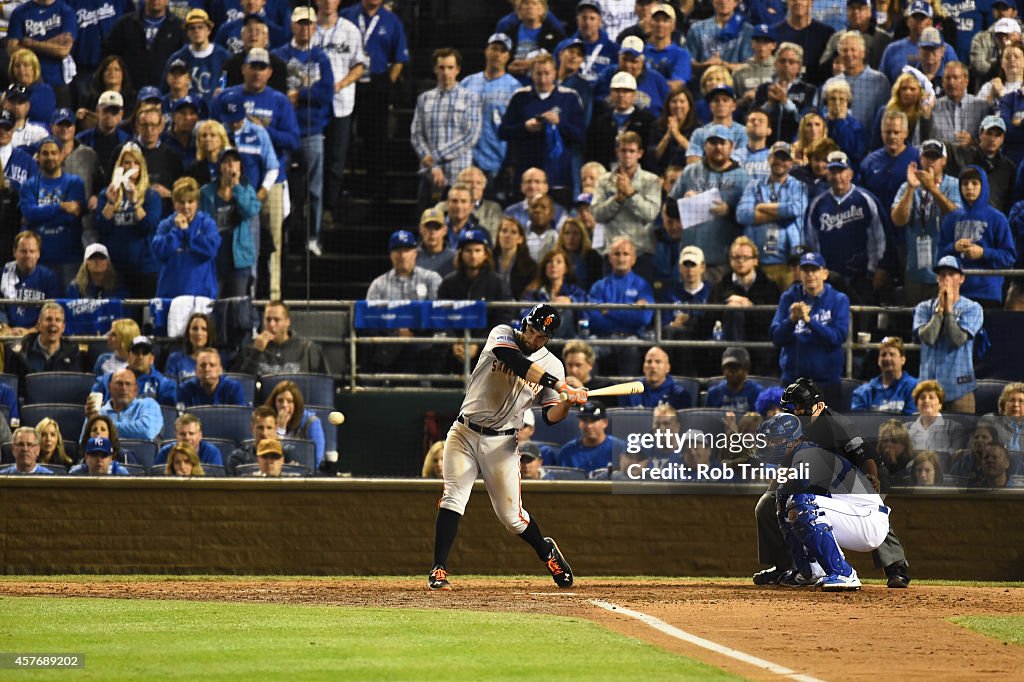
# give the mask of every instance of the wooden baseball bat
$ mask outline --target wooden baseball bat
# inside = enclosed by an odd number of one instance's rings
[[[631,381],[588,391],[588,397],[615,396],[639,394],[644,392],[644,384],[640,381]],[[563,401],[568,401],[568,393],[562,392],[559,397]]]

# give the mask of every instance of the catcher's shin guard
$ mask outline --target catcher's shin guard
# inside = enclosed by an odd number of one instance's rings
[[[792,497],[787,506],[789,520],[792,525],[792,532],[804,547],[811,558],[815,559],[826,574],[851,575],[853,569],[847,562],[832,532],[832,527],[827,524],[815,500],[815,496],[810,494],[797,494]]]

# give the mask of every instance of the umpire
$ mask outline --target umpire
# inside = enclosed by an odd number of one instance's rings
[[[865,474],[880,493],[888,487],[888,471],[874,450],[862,437],[854,435],[853,423],[827,406],[817,386],[809,378],[799,378],[786,388],[780,401],[782,410],[801,417],[805,439],[848,460]],[[776,491],[772,489],[762,495],[755,508],[758,537],[758,556],[760,563],[771,566],[753,575],[753,582],[758,585],[777,584],[793,565],[791,554],[781,532],[776,510]],[[883,567],[889,588],[905,588],[910,584],[909,566],[902,545],[890,527],[885,540],[872,554],[876,566]]]

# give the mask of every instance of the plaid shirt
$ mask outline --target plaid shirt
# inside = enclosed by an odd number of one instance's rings
[[[933,345],[922,343],[921,348],[920,373],[920,381],[932,379],[937,380],[944,390],[946,402],[952,402],[975,390],[976,384],[973,363],[974,338],[983,325],[984,318],[983,309],[978,303],[962,296],[953,306],[953,312],[957,325],[970,336],[965,344],[955,348],[943,333]],[[931,319],[938,307],[937,299],[931,299],[918,304],[915,309],[913,327],[916,333]]]
[[[480,134],[482,105],[479,95],[457,86],[445,92],[438,87],[421,94],[418,99],[411,127],[411,142],[416,153],[420,159],[431,155],[435,165],[441,168],[449,182],[453,182],[457,175],[472,164],[472,150]]]
[[[377,277],[371,284],[366,295],[366,300],[389,300],[393,301],[410,300],[432,300],[436,298],[436,294],[442,278],[438,273],[419,267],[415,267],[410,277],[400,277],[393,268],[386,273]]]

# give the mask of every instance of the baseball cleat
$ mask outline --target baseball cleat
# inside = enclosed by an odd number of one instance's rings
[[[771,568],[765,569],[758,572],[753,575],[753,584],[762,586],[778,584],[783,575],[786,573],[786,570],[772,566]]]
[[[447,573],[446,569],[440,566],[435,566],[430,572],[428,576],[428,585],[431,590],[440,591],[451,591],[452,588],[447,578]]]
[[[551,537],[545,537],[545,541],[549,542],[551,547],[546,564],[548,569],[551,574],[553,579],[557,586],[564,589],[572,587],[574,580],[572,570],[558,548],[557,544]]]
[[[806,576],[797,569],[791,569],[783,573],[778,582],[778,584],[785,587],[809,587],[817,585],[823,578],[816,578],[813,576]]]
[[[890,565],[885,568],[885,573],[888,579],[887,584],[888,588],[907,588],[911,580],[906,562],[899,562]]]
[[[849,577],[841,574],[831,574],[822,579],[820,585],[822,592],[833,592],[856,591],[861,588],[861,584],[855,570]]]

